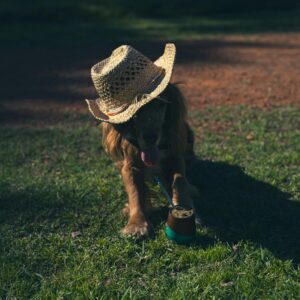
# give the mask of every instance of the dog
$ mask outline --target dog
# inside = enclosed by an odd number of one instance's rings
[[[102,141],[104,149],[114,160],[121,174],[128,197],[128,202],[122,211],[128,216],[128,224],[122,229],[122,233],[128,236],[140,237],[148,235],[151,230],[149,217],[153,210],[149,197],[149,190],[145,181],[151,180],[154,176],[158,176],[171,197],[174,204],[193,206],[193,200],[198,194],[196,188],[189,183],[186,177],[186,164],[191,163],[195,157],[193,148],[194,142],[194,135],[186,120],[186,107],[185,100],[177,85],[169,83],[164,91],[157,97],[138,110],[129,121],[120,124],[102,123]]]

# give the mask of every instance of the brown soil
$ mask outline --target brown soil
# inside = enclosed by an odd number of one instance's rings
[[[204,45],[199,44],[185,47],[187,58],[190,51],[193,58],[192,53],[203,53],[202,57],[208,57],[200,61],[182,62],[178,64],[175,70],[176,79],[185,81],[186,83],[183,89],[191,105],[196,108],[212,105],[241,104],[247,104],[255,106],[270,106],[275,105],[300,104],[300,34],[295,34],[291,35],[273,35],[238,37],[230,37],[217,41],[208,42]]]
[[[173,82],[183,82],[182,89],[192,109],[200,109],[208,106],[246,104],[254,106],[269,107],[275,105],[300,104],[300,34],[293,34],[277,34],[242,36],[228,36],[224,38],[177,43],[178,54],[173,78]],[[90,67],[101,59],[109,55],[113,48],[119,44],[107,44],[93,47],[35,48],[9,48],[1,49],[0,63],[2,84],[0,101],[0,125],[26,124],[28,120],[35,121],[36,125],[42,124],[50,121],[54,123],[63,118],[66,111],[72,114],[88,113],[83,98],[93,98],[97,96],[90,78]],[[160,55],[163,47],[161,43],[132,44],[153,59]]]

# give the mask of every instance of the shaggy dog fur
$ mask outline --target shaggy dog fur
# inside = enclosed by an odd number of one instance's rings
[[[128,196],[128,202],[123,210],[129,217],[128,223],[122,231],[126,235],[131,235],[137,237],[143,236],[148,234],[151,227],[148,217],[153,209],[147,195],[149,191],[145,182],[155,176],[159,176],[175,204],[185,204],[192,205],[192,199],[197,193],[196,189],[188,183],[185,173],[185,164],[194,158],[193,145],[193,134],[186,120],[186,108],[184,99],[178,88],[174,84],[170,84],[160,96],[141,108],[130,121],[122,124],[118,124],[102,123],[103,143],[105,150],[114,159],[121,174]],[[141,152],[148,149],[150,147],[156,147],[159,151],[159,158],[156,165],[148,168],[141,158]]]

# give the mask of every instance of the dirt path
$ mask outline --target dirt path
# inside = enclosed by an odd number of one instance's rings
[[[183,89],[192,106],[198,108],[211,105],[238,104],[246,104],[258,106],[265,106],[291,104],[300,104],[300,34],[283,36],[277,35],[270,35],[258,37],[253,36],[243,37],[229,37],[220,41],[208,42],[204,45],[199,44],[194,46],[186,47],[187,57],[189,52],[207,55],[207,59],[188,63],[181,62],[175,72],[177,80],[186,80],[186,85]]]
[[[182,88],[188,100],[190,107],[198,109],[213,105],[225,105],[246,104],[267,107],[278,105],[292,104],[299,105],[300,101],[300,34],[293,34],[273,35],[230,36],[223,38],[198,41],[177,43],[178,53],[173,81],[184,81]],[[65,111],[86,112],[84,98],[95,98],[96,94],[91,81],[89,73],[90,67],[100,59],[109,55],[111,51],[118,44],[107,44],[90,47],[38,48],[25,48],[1,49],[0,63],[2,83],[0,101],[0,124],[14,124],[34,119],[39,123],[51,118],[55,120],[61,117]],[[132,44],[153,59],[160,55],[163,47],[161,43]]]

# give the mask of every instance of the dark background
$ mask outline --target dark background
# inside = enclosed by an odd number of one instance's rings
[[[189,0],[158,1],[158,0],[129,1],[113,0],[89,1],[52,0],[54,1],[1,1],[0,8],[1,32],[0,37],[2,46],[13,45],[68,44],[74,45],[100,43],[104,41],[150,40],[167,39],[178,40],[191,38],[196,39],[208,35],[225,34],[271,32],[291,32],[298,31],[300,27],[300,5],[298,0],[266,0],[262,1],[212,0],[195,1]]]

